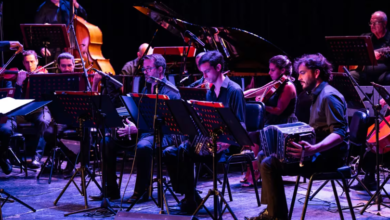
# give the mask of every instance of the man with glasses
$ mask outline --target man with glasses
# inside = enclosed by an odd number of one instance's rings
[[[153,152],[152,146],[154,142],[154,133],[141,132],[140,138],[137,144],[135,161],[137,168],[137,177],[133,194],[128,201],[131,203],[138,201],[145,201],[150,197],[145,193],[149,188],[151,180],[151,175]],[[170,99],[180,99],[180,95],[179,90],[175,90],[170,87],[177,88],[165,78],[166,61],[163,56],[159,54],[152,54],[144,57],[142,71],[144,72],[147,83],[143,91],[144,94],[156,94],[157,87],[159,94],[169,96]],[[173,145],[171,136],[165,135],[162,142],[162,147],[165,147]],[[161,80],[161,83],[157,82],[156,78]]]
[[[352,76],[355,78],[357,82],[363,85],[370,85],[370,82],[375,82],[386,85],[390,85],[390,56],[386,53],[382,53],[375,50],[375,57],[378,63],[378,66],[364,66],[362,70],[351,71]],[[372,14],[369,24],[372,33],[363,34],[363,36],[370,36],[373,44],[374,50],[390,46],[390,34],[387,28],[387,15],[381,11],[377,11]]]

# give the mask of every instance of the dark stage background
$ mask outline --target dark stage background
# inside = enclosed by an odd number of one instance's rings
[[[370,31],[368,24],[371,14],[378,9],[390,14],[390,1],[386,0],[379,1],[367,0],[293,0],[287,1],[273,0],[164,0],[163,2],[179,14],[183,20],[200,25],[215,26],[235,27],[249,31],[259,35],[270,41],[285,51],[293,58],[306,53],[319,53],[327,54],[324,37],[329,36],[358,35]],[[101,28],[103,35],[103,53],[105,57],[111,59],[111,63],[118,73],[126,62],[135,58],[138,46],[142,43],[149,42],[155,30],[159,26],[150,19],[136,10],[132,6],[138,2],[150,2],[148,1],[126,0],[77,0],[87,10],[88,16],[87,21]],[[16,40],[23,41],[19,25],[21,23],[33,23],[36,9],[44,0],[5,0],[3,9],[4,15],[4,34],[5,40]],[[161,28],[156,37],[153,46],[182,46],[182,40]],[[9,66],[20,66],[21,56]],[[13,52],[6,52],[7,59]]]

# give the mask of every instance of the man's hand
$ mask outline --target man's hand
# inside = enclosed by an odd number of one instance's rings
[[[95,73],[94,78],[93,76],[92,90],[93,92],[97,92],[98,90],[99,83],[101,82],[102,78],[103,77],[99,74]]]
[[[41,51],[42,56],[45,56],[43,57],[47,56],[47,57],[51,56],[51,54],[49,50],[45,48],[41,48],[40,53]],[[46,54],[45,52],[46,50]]]
[[[134,123],[127,119],[126,118],[126,123],[128,123],[123,125],[126,127],[122,128],[119,128],[117,131],[120,137],[129,136],[132,134],[136,134],[138,131],[138,130]]]
[[[24,81],[25,81],[25,80],[27,76],[27,72],[23,70],[22,70],[20,71],[19,71],[16,82],[17,85],[22,86]]]
[[[379,60],[383,58],[383,54],[381,53],[379,53],[375,51],[374,52],[376,60]]]
[[[317,153],[317,147],[314,145],[312,145],[305,141],[300,141],[299,144],[295,142],[290,142],[290,143],[287,148],[287,154],[290,155],[295,158],[301,158],[302,152],[302,147],[303,145],[305,149],[304,153],[304,156],[311,156]]]
[[[18,50],[14,53],[17,54],[23,51],[23,45],[18,41],[10,41],[10,49],[13,50]]]

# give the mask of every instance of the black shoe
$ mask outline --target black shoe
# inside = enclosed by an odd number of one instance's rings
[[[33,161],[31,162],[30,167],[33,168],[40,168],[41,166],[40,162],[40,158],[37,156],[35,156]]]
[[[110,201],[120,199],[120,194],[119,190],[118,190],[114,192],[109,192],[108,190],[107,194],[107,197]],[[96,195],[90,195],[89,198],[94,201],[101,201],[103,199],[103,195],[104,194],[100,193]]]
[[[3,172],[7,175],[11,173],[12,171],[12,167],[10,163],[8,162],[9,161],[1,157],[0,160],[0,166]]]
[[[146,192],[145,194],[143,193],[139,193],[139,194],[137,193],[136,195],[136,193],[132,195],[127,201],[127,203],[136,203],[134,202],[140,203],[145,202],[149,200],[149,196]]]
[[[278,218],[272,217],[268,215],[268,210],[266,209],[257,216],[253,217],[245,217],[245,220],[283,220],[287,219],[287,217],[285,218]]]
[[[376,191],[377,189],[377,183],[375,179],[369,181],[364,179],[363,178],[362,182],[367,188],[370,191]],[[356,182],[358,183],[350,187],[352,189],[358,191],[365,191],[365,188],[359,183],[361,182]]]

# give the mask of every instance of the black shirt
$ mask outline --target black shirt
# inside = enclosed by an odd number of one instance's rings
[[[65,0],[61,0],[60,3],[59,7],[58,7],[53,3],[49,0],[48,0],[41,4],[37,11],[35,18],[35,23],[65,24],[68,24],[70,15],[70,2]],[[87,14],[85,10],[80,5],[78,9],[76,7],[74,13],[79,16],[85,19],[87,19]]]
[[[225,107],[229,107],[232,111],[237,117],[243,126],[245,128],[246,128],[245,123],[245,117],[246,105],[243,93],[241,87],[236,83],[232,81],[226,76],[221,86],[219,95],[217,98],[215,91],[215,85],[213,85],[207,93],[206,96],[206,100],[209,101],[218,102],[222,102]]]
[[[313,102],[311,106],[311,109],[309,125],[315,129],[316,135],[316,143],[320,142],[330,134],[335,133],[339,135],[344,139],[344,143],[329,150],[320,153],[327,158],[331,157],[344,158],[347,149],[346,146],[347,123],[347,114],[346,116],[347,105],[343,96],[340,92],[326,82],[322,82],[312,93]]]
[[[385,36],[379,39],[372,33],[368,33],[362,35],[364,36],[370,36],[373,44],[373,49],[375,50],[381,48],[390,46],[390,33],[387,29]],[[386,57],[380,60],[378,60],[378,63],[390,63],[390,56],[386,56]]]

